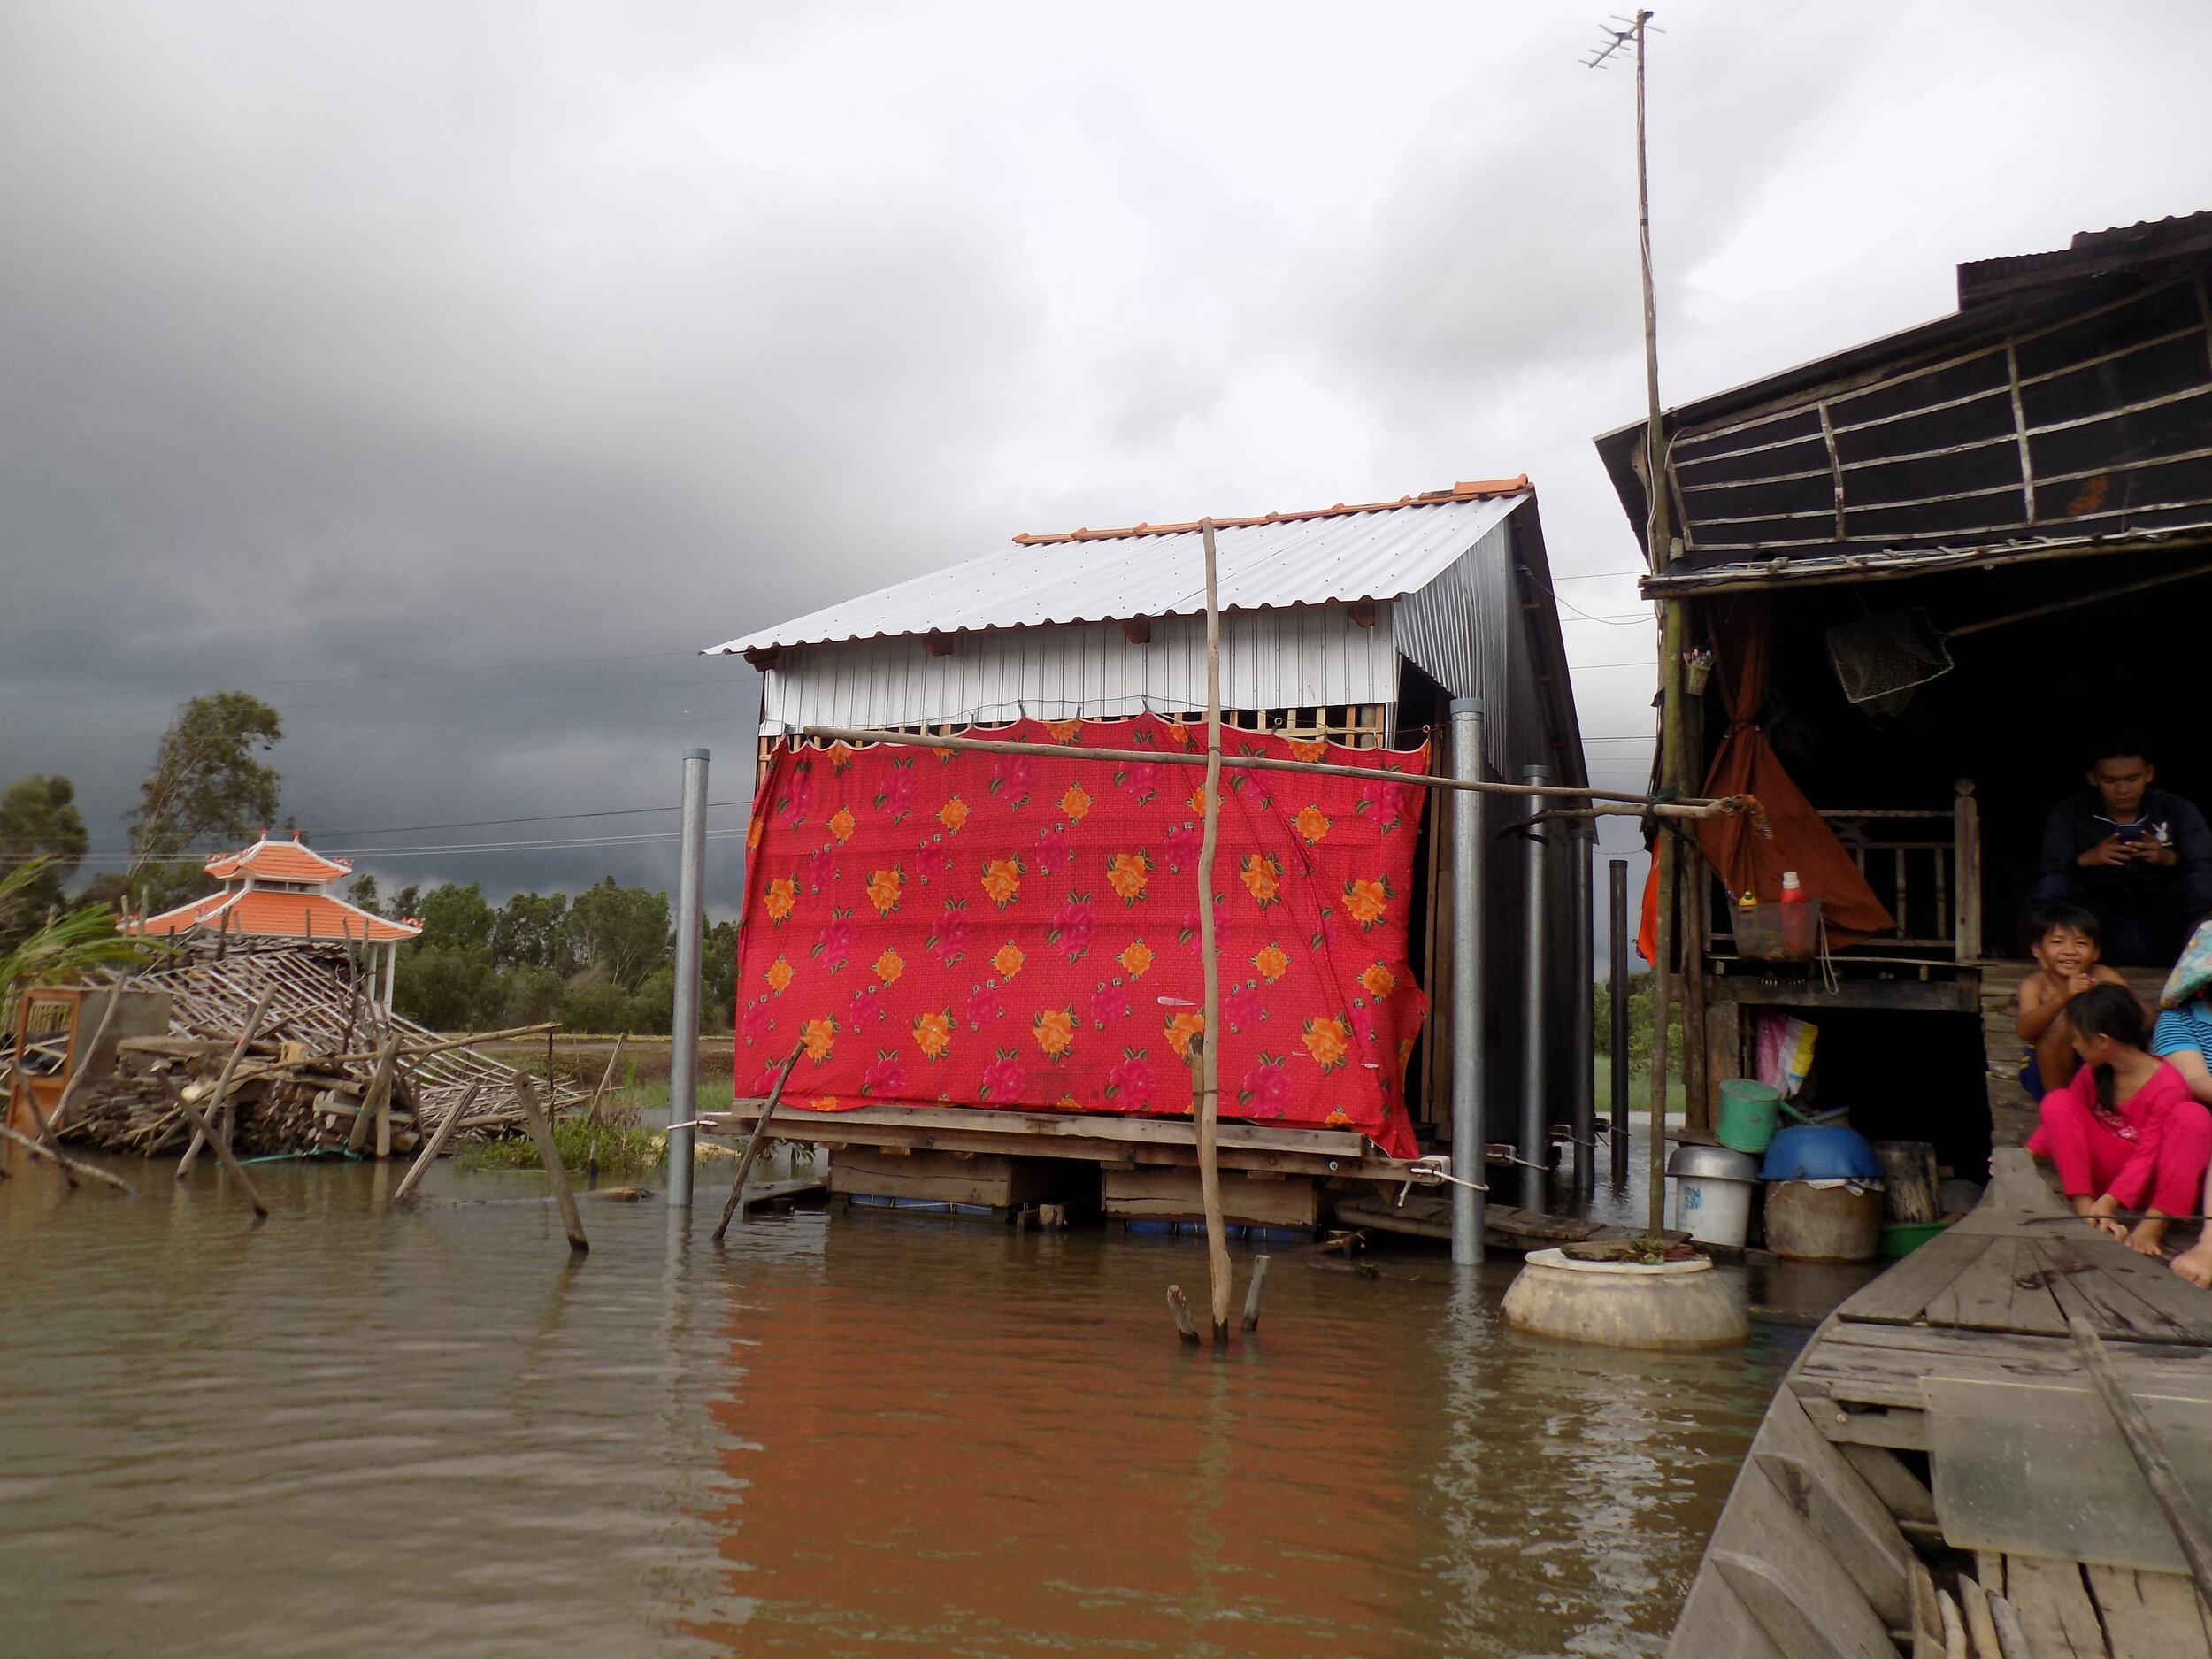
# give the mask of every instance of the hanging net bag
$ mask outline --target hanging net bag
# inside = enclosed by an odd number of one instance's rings
[[[1824,635],[1829,658],[1847,700],[1856,705],[1871,705],[1875,713],[1892,712],[1901,707],[1912,690],[1950,672],[1954,665],[1944,634],[1935,627],[1924,611],[1918,609],[1866,616],[1830,627]]]

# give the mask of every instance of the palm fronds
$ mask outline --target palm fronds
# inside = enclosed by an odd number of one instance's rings
[[[0,954],[0,1015],[12,1026],[14,1004],[20,990],[29,985],[80,983],[102,968],[137,964],[169,949],[163,941],[119,933],[112,909],[98,902],[50,918],[28,933],[13,949]],[[31,858],[0,878],[0,927],[22,908],[41,872],[53,862],[50,857]]]

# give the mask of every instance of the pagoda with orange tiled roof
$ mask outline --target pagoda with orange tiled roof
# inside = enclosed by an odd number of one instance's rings
[[[351,872],[350,863],[318,855],[297,838],[273,840],[265,831],[260,840],[240,851],[211,856],[204,865],[208,874],[225,884],[220,890],[152,917],[123,918],[119,926],[134,934],[177,935],[201,929],[242,938],[281,939],[334,945],[363,943],[385,946],[385,987],[388,998],[397,944],[421,933],[420,921],[385,918],[341,899],[327,889]]]

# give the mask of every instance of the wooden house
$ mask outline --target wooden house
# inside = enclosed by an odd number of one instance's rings
[[[1665,506],[1676,531],[1645,588],[1677,608],[1686,650],[1714,647],[1723,658],[1710,683],[1685,700],[1686,783],[1694,789],[1732,729],[1757,727],[1870,888],[1887,923],[1805,966],[1747,960],[1728,895],[1710,878],[1685,884],[1679,910],[1694,1134],[1724,1078],[1749,1073],[1760,1018],[1784,1010],[1816,1025],[1816,1097],[1875,1134],[1934,1141],[1962,1175],[1979,1172],[1991,1140],[2016,1145],[2032,1124],[2011,1016],[2026,951],[2021,927],[2047,812],[2083,780],[2089,749],[2116,729],[2141,733],[2165,787],[2212,801],[2212,755],[2193,680],[2212,601],[2212,213],[2078,235],[2065,250],[1961,265],[1953,315],[1666,411]],[[1626,514],[1643,536],[1648,515],[1642,425],[1598,440]],[[1728,656],[1756,646],[1770,667],[1755,707],[1727,708]],[[2162,968],[2142,964],[2134,977],[2154,987]]]
[[[1518,477],[1371,503],[1217,520],[1225,725],[1357,751],[1417,751],[1440,770],[1450,702],[1479,697],[1486,707],[1485,774],[1517,781],[1532,766],[1565,786],[1587,783],[1534,491]],[[1205,704],[1205,624],[1200,526],[1184,523],[1017,536],[1010,547],[718,646],[762,671],[761,769],[822,727],[980,736],[1015,721],[1201,720]],[[1185,1217],[1198,1213],[1187,1104],[1133,1116],[1010,1111],[979,1101],[908,1099],[821,1114],[808,1134],[833,1145],[840,1192],[1011,1207],[1033,1200],[1102,1195],[1109,1213]],[[1303,1227],[1319,1220],[1330,1192],[1352,1180],[1402,1180],[1405,1163],[1354,1132],[1240,1121],[1225,1096],[1222,1140],[1232,1220]],[[1489,907],[1492,1141],[1511,1138],[1529,990],[1522,950],[1529,840],[1499,810]],[[1444,1139],[1447,1045],[1434,1039],[1448,956],[1450,905],[1434,803],[1419,803],[1407,955],[1432,1011],[1408,1071],[1405,1098],[1424,1149]],[[1562,1123],[1589,1120],[1587,945],[1557,949],[1540,971],[1541,1045]],[[1584,826],[1537,826],[1557,849],[1539,875],[1552,938],[1588,938]]]

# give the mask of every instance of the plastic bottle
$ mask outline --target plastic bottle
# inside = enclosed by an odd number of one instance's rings
[[[1785,954],[1793,958],[1809,958],[1813,953],[1816,911],[1795,871],[1785,871],[1782,875],[1781,906],[1781,927]]]

